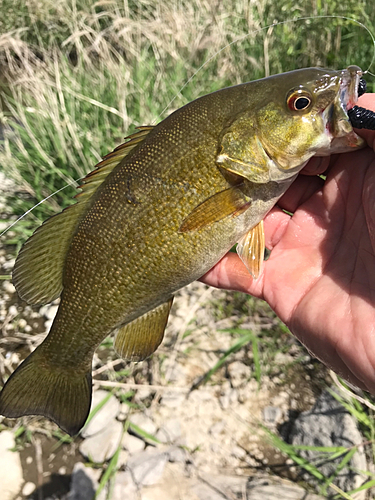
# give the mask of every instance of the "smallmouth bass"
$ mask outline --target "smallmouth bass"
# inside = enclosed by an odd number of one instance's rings
[[[23,246],[16,260],[13,281],[21,298],[32,304],[45,304],[61,296],[58,312],[47,338],[11,375],[0,394],[0,414],[5,416],[42,415],[51,419],[72,436],[85,424],[91,405],[91,369],[93,352],[108,334],[116,332],[114,347],[122,358],[139,361],[152,354],[161,342],[175,292],[203,275],[221,259],[236,242],[240,257],[255,278],[260,274],[264,251],[263,219],[312,156],[349,151],[364,146],[363,141],[354,132],[347,113],[357,102],[361,70],[355,65],[341,71],[312,68],[298,70],[224,89],[200,98],[174,112],[155,127],[142,127],[111,153],[84,180],[76,204],[46,221]]]

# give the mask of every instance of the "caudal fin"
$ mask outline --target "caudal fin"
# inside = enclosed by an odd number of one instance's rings
[[[52,369],[46,361],[41,346],[29,355],[9,378],[0,394],[0,414],[6,417],[13,418],[29,415],[42,415],[52,420],[63,430],[71,435],[77,434],[84,424],[90,411],[92,389],[91,372],[81,373],[56,368]]]

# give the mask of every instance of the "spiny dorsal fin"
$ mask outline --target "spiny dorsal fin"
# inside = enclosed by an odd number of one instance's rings
[[[92,196],[110,173],[138,144],[142,142],[154,127],[150,126],[139,127],[139,131],[127,137],[128,141],[118,147],[112,152],[104,157],[94,170],[85,177],[80,187],[82,191],[76,195],[77,203],[64,210],[59,214],[53,216],[40,226],[26,242],[18,255],[13,272],[13,282],[20,297],[30,304],[42,304],[50,302],[60,296],[62,289],[62,283],[63,269],[67,253],[74,233],[82,217],[86,211]]]
[[[129,323],[118,330],[115,336],[114,347],[117,353],[123,358],[130,361],[140,361],[148,357],[155,351],[162,341],[169,314],[173,301],[173,297],[166,302]]]

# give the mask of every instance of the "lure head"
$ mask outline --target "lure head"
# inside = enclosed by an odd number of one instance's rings
[[[358,66],[350,66],[342,71],[335,71],[316,68],[311,68],[294,71],[270,78],[271,91],[266,105],[257,110],[257,119],[258,137],[266,153],[270,157],[280,170],[300,169],[313,155],[323,156],[341,152],[345,152],[360,148],[364,145],[364,141],[354,132],[348,116],[348,110],[354,106],[358,99],[358,88],[362,72]]]

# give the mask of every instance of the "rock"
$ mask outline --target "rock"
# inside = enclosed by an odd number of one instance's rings
[[[138,500],[137,488],[133,481],[131,473],[128,471],[121,471],[116,474],[112,493],[111,500]]]
[[[48,307],[45,313],[45,317],[50,321],[54,319],[55,317],[59,306],[57,305],[52,305]]]
[[[145,442],[141,439],[135,436],[131,435],[127,433],[127,434],[124,435],[122,443],[124,448],[128,450],[129,454],[133,454],[141,451],[144,450],[145,446]]]
[[[109,422],[106,428],[100,432],[84,440],[79,449],[81,453],[95,463],[101,463],[111,458],[117,450],[122,436],[123,428],[122,424],[119,422],[115,420]]]
[[[219,402],[223,410],[224,409],[225,410],[234,405],[238,402],[238,391],[235,389],[228,389],[226,392],[219,397]]]
[[[356,422],[346,409],[326,390],[321,395],[317,400],[313,408],[309,411],[301,413],[292,426],[290,437],[291,443],[295,445],[335,447],[341,446],[349,448],[362,443],[363,439],[357,427]],[[358,488],[367,478],[357,471],[367,471],[367,464],[363,449],[359,448],[350,461],[338,474],[332,482],[345,492]],[[328,478],[335,473],[337,467],[342,460],[342,456],[333,461],[328,461],[329,454],[317,462],[318,457],[322,457],[322,453],[309,450],[300,450],[300,455],[311,462]],[[312,476],[304,474],[305,480],[316,485],[316,481]],[[355,499],[359,500],[366,498],[366,491],[362,491]]]
[[[15,263],[15,259],[10,259],[6,261],[2,264],[3,269],[5,272],[12,271],[12,270],[14,267]]]
[[[232,498],[244,498],[243,494],[246,487],[247,478],[239,476],[218,476],[207,474],[201,477],[202,481],[197,482],[191,489],[194,494],[201,500],[222,500]],[[263,500],[263,497],[259,497],[257,500]]]
[[[274,358],[274,363],[281,365],[285,365],[284,366],[293,362],[294,360],[293,356],[289,353],[287,353],[277,352]]]
[[[244,449],[237,445],[235,445],[231,450],[231,455],[239,459],[244,459],[246,455],[246,451]]]
[[[180,447],[176,446],[171,446],[167,451],[169,461],[173,463],[182,463],[186,462],[187,454],[186,450]]]
[[[54,318],[55,313],[56,314],[58,306],[56,305],[51,305],[53,306],[47,305],[43,305],[45,306],[40,307],[39,311],[39,315],[49,320]],[[48,312],[50,308],[52,308],[52,311],[53,312],[49,313]],[[51,315],[53,314],[54,312],[54,315]]]
[[[113,394],[108,400],[92,418],[89,422],[83,429],[81,433],[82,437],[86,438],[94,435],[103,430],[108,426],[111,425],[111,421],[115,419],[120,410],[121,404]],[[101,403],[109,395],[108,391],[98,390],[93,393],[93,397],[92,401],[91,410]]]
[[[128,461],[127,466],[131,473],[135,483],[138,487],[145,486],[149,486],[157,483],[161,478],[168,459],[168,454],[164,452],[161,452],[154,448],[149,447],[149,448],[130,457]]]
[[[117,415],[117,420],[121,421],[119,422],[124,422],[127,418],[129,413],[130,407],[124,403],[121,403],[120,406],[120,410],[118,414]]]
[[[157,427],[156,426],[152,419],[143,413],[134,413],[130,418],[130,423],[135,425],[145,432],[153,436],[156,434]],[[132,433],[133,431],[136,435],[137,434],[137,430],[132,427],[131,426]],[[140,437],[142,437],[142,434],[139,434]]]
[[[172,370],[171,370],[169,379],[169,383],[174,385],[183,387],[186,386],[188,377],[186,368],[182,365],[178,363],[175,363]],[[178,391],[173,391],[176,392]]]
[[[210,427],[209,432],[211,434],[214,436],[218,436],[225,430],[226,426],[226,421],[222,419],[216,422]]]
[[[14,294],[16,291],[15,287],[14,286],[11,282],[7,281],[4,281],[2,286],[3,286],[4,291],[5,291],[10,294]]]
[[[126,450],[122,449],[119,454],[118,456],[117,467],[119,469],[125,466],[127,463],[129,456],[129,452]]]
[[[283,415],[282,410],[278,407],[270,406],[266,406],[263,410],[263,421],[268,425],[273,426],[277,425],[280,421]]]
[[[10,307],[9,305],[8,311],[9,315],[13,318],[17,316],[18,314],[18,310],[16,306],[15,305],[11,305]]]
[[[228,371],[232,387],[236,388],[247,382],[251,375],[251,371],[250,367],[239,361],[234,361],[228,365]]]
[[[161,428],[157,432],[155,437],[162,443],[174,443],[180,438],[182,433],[180,420],[176,418],[173,418],[166,421]]]
[[[301,487],[287,481],[280,482],[282,481],[279,479],[270,477],[269,479],[265,479],[250,481],[247,486],[246,497],[247,500],[303,500],[324,500],[324,497],[309,493]]]
[[[20,491],[23,483],[23,474],[19,452],[9,451],[15,447],[15,439],[13,433],[10,431],[2,431],[0,434],[0,474],[1,496],[1,500],[13,500]]]
[[[179,392],[175,390],[169,390],[171,391],[166,390],[163,394],[162,397],[161,402],[160,404],[169,408],[176,408],[181,407],[186,399],[186,394]]]
[[[36,487],[36,486],[34,483],[30,482],[26,482],[23,487],[22,490],[22,494],[25,498],[29,496],[35,491]]]
[[[96,491],[98,487],[98,477],[95,470],[86,466],[79,462],[74,465],[72,475],[71,488],[67,498],[67,500],[93,500],[95,496]],[[106,497],[106,492],[103,490],[96,499],[99,500],[104,500]]]

